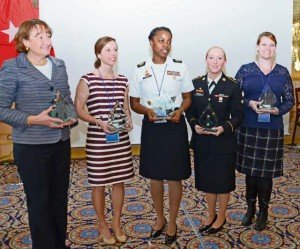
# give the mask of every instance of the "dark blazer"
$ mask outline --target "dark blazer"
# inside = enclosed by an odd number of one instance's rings
[[[192,104],[186,113],[186,117],[193,131],[192,136],[191,145],[194,150],[200,150],[201,153],[234,153],[236,150],[236,143],[235,130],[241,123],[243,118],[242,95],[238,86],[234,79],[227,77],[223,72],[222,76],[213,90],[211,94],[209,94],[207,79],[207,75],[200,76],[194,79],[193,78],[194,89],[192,93]],[[196,133],[194,128],[196,124],[199,124],[198,119],[205,110],[208,104],[209,100],[218,118],[218,126],[223,126],[224,132],[217,137],[213,135],[200,135]]]
[[[5,61],[0,71],[0,121],[8,124],[13,127],[13,139],[14,143],[27,144],[49,144],[58,142],[60,139],[64,140],[68,139],[70,135],[70,131],[69,127],[61,129],[55,129],[38,125],[28,126],[27,119],[29,115],[36,115],[50,107],[55,96],[55,90],[59,89],[61,93],[70,105],[74,113],[72,116],[77,117],[74,105],[70,95],[70,91],[68,83],[68,78],[65,65],[62,60],[49,56],[52,63],[52,78],[50,80],[30,63],[27,59],[24,53],[20,53],[17,58],[12,59]],[[15,101],[15,109],[10,108]]]

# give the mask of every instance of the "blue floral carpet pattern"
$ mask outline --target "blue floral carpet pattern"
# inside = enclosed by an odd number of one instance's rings
[[[300,218],[299,214],[300,192],[300,149],[285,147],[284,176],[274,180],[274,186],[269,211],[269,221],[266,229],[258,233],[252,226],[246,227],[241,226],[241,220],[246,211],[245,198],[245,189],[244,176],[238,173],[236,179],[236,190],[232,193],[227,214],[227,222],[222,231],[214,235],[202,237],[205,247],[211,249],[226,248],[300,248]],[[71,171],[71,180],[69,192],[68,241],[72,248],[119,248],[126,249],[139,248],[137,249],[148,248],[148,239],[151,228],[155,223],[155,216],[149,190],[148,180],[139,176],[138,172],[139,158],[134,156],[134,162],[136,175],[131,182],[126,183],[125,198],[122,221],[124,232],[129,237],[125,244],[120,243],[113,246],[105,246],[97,229],[97,221],[91,200],[91,188],[87,181],[86,160],[72,160]],[[0,165],[0,222],[0,248],[26,249],[31,247],[31,240],[28,225],[28,218],[26,208],[26,200],[22,185],[12,184],[4,184],[6,179],[15,174],[15,166],[7,164],[8,165]],[[184,182],[184,193],[182,202],[189,214],[191,220],[197,228],[203,225],[206,214],[206,204],[204,200],[204,194],[197,191],[194,187],[194,175]],[[178,248],[198,249],[202,248],[199,240],[195,234],[189,221],[181,208],[177,222],[178,228]],[[107,209],[106,215],[109,223],[113,214],[110,199],[110,190],[109,186],[106,191]],[[164,244],[164,234],[151,242],[154,248],[170,248]],[[165,196],[165,208],[166,214],[168,209],[168,200]],[[168,190],[165,183],[165,189],[166,195]]]

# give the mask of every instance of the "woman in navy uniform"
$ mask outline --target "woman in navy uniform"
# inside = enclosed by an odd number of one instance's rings
[[[222,71],[223,68],[226,63],[226,56],[224,50],[219,47],[211,47],[206,54],[206,61],[208,73],[193,80],[194,89],[192,96],[192,104],[186,115],[193,132],[191,144],[194,151],[195,185],[197,189],[206,193],[206,198],[208,206],[208,216],[203,227],[198,230],[201,232],[207,231],[207,233],[212,234],[221,230],[226,221],[225,215],[231,191],[235,190],[235,170],[236,152],[237,148],[236,143],[235,130],[241,122],[243,117],[241,99],[242,98],[240,89],[234,80],[226,76]],[[211,115],[210,120],[213,123],[210,132],[205,129],[207,114]],[[219,209],[218,215],[216,212],[216,205],[218,199]],[[206,109],[210,106],[209,110]]]
[[[150,45],[154,55],[145,62],[139,64],[135,69],[133,81],[129,86],[130,103],[133,111],[140,114],[144,114],[141,138],[140,169],[140,174],[144,177],[150,179],[150,184],[151,194],[157,216],[157,221],[151,232],[150,237],[155,238],[161,235],[166,225],[166,220],[164,215],[163,180],[167,180],[169,193],[169,206],[170,214],[165,239],[165,243],[169,245],[175,243],[177,230],[176,223],[176,219],[182,195],[182,185],[181,180],[189,178],[191,173],[187,129],[183,113],[191,105],[191,91],[194,89],[186,67],[182,61],[172,59],[168,56],[171,49],[172,35],[170,29],[163,27],[159,27],[152,30],[149,36]],[[169,101],[173,102],[173,111],[167,119],[158,121],[160,113],[154,111],[156,103]]]

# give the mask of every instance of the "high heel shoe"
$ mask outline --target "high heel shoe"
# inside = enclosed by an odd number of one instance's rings
[[[102,236],[102,237],[104,244],[109,245],[114,245],[116,243],[116,239],[113,237],[112,237],[109,239],[106,238]]]
[[[206,231],[208,234],[214,234],[222,230],[222,229],[226,222],[226,217],[223,223],[220,227],[216,228],[211,227],[211,228]]]
[[[217,215],[216,213],[211,223],[202,227],[200,227],[198,231],[201,233],[208,230],[208,229],[212,227],[212,224],[216,221],[217,217]]]
[[[127,241],[127,237],[123,232],[123,234],[119,236],[115,234],[117,241],[122,242],[120,243],[125,243]]]
[[[127,237],[124,233],[121,235],[117,235],[115,231],[117,230],[114,228],[113,221],[111,223],[111,226],[114,231],[115,236],[117,241],[123,243],[125,243],[127,241]]]
[[[165,244],[168,245],[172,245],[175,241],[176,243],[177,237],[177,226],[176,224],[175,234],[172,236],[171,236],[166,233],[165,240]]]
[[[111,234],[111,238],[107,238],[103,236],[103,233],[102,235],[100,228],[100,224],[98,228],[98,229],[100,236],[101,236],[104,243],[104,244],[109,245],[114,245],[116,242],[116,240],[114,236],[112,235]]]
[[[150,238],[156,238],[160,236],[165,228],[167,221],[165,217],[165,221],[164,224],[161,229],[157,230],[154,230],[152,227],[150,234]]]

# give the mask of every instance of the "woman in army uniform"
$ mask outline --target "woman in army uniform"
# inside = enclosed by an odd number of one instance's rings
[[[150,188],[155,210],[157,215],[156,223],[151,232],[150,237],[155,238],[161,235],[166,225],[166,220],[164,215],[163,180],[167,180],[168,184],[169,198],[169,220],[166,233],[165,243],[169,245],[175,243],[177,230],[176,219],[182,195],[182,185],[181,180],[189,178],[191,171],[187,129],[184,117],[183,112],[188,109],[191,103],[191,93],[193,86],[191,81],[185,64],[181,61],[173,59],[168,56],[171,50],[172,34],[169,28],[163,27],[159,27],[152,30],[149,36],[150,45],[152,49],[153,56],[146,61],[140,64],[135,68],[133,81],[129,87],[130,102],[132,110],[144,116],[142,127],[141,142],[140,167],[140,174],[144,177],[150,179]]]
[[[222,71],[226,63],[226,56],[224,50],[219,47],[211,47],[206,54],[206,61],[208,73],[193,80],[194,87],[195,89],[192,94],[192,104],[190,108],[187,112],[187,118],[193,132],[191,141],[194,152],[195,184],[197,189],[206,193],[206,199],[208,206],[208,216],[203,227],[199,228],[199,232],[205,232],[212,234],[221,230],[226,221],[225,215],[231,191],[235,190],[235,165],[237,145],[236,145],[235,130],[241,122],[243,117],[241,99],[241,92],[235,81],[231,78],[226,76]],[[217,215],[216,211],[217,199],[219,206],[219,211]]]

